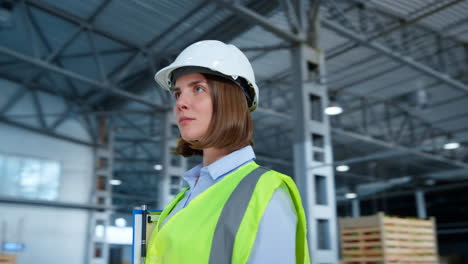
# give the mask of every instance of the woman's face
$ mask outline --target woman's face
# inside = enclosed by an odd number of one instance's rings
[[[207,79],[200,73],[192,73],[181,76],[176,80],[173,95],[176,101],[176,103],[173,110],[176,122],[177,122],[181,136],[186,141],[192,141],[200,139],[207,132],[211,119],[213,111],[213,105],[211,97],[211,91],[208,85]]]

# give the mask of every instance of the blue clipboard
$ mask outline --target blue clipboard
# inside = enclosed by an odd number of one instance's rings
[[[132,227],[132,264],[143,264],[141,254],[142,230],[142,222],[143,210],[133,210],[132,215],[133,222]],[[149,241],[150,234],[155,225],[158,218],[162,211],[160,210],[147,210],[148,214],[152,219],[152,223],[147,223],[146,228],[147,232],[146,233],[146,240]]]

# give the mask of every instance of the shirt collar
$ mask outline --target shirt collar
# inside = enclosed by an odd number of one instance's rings
[[[202,163],[183,173],[182,176],[187,183],[189,184],[191,190],[192,189],[193,189],[196,179],[196,177],[200,175],[200,171],[202,167]]]
[[[252,147],[250,145],[245,147],[231,153],[214,162],[208,166],[204,167],[200,164],[187,171],[182,175],[192,189],[194,184],[197,176],[203,176],[207,174],[215,181],[220,177],[225,175],[233,171],[242,165],[256,159],[255,154]]]
[[[241,166],[242,165],[250,161],[255,159],[255,155],[253,150],[250,145],[243,148],[233,152],[229,154],[214,162],[208,166],[201,169],[201,171],[206,170],[212,178],[214,181],[221,176],[225,175]]]

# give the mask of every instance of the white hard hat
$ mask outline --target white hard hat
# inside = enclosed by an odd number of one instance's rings
[[[173,63],[157,72],[154,77],[157,83],[162,87],[169,90],[174,86],[175,78],[172,76],[174,71],[183,67],[196,67],[192,69],[207,69],[198,71],[194,70],[191,72],[211,73],[217,73],[235,82],[243,91],[249,103],[249,107],[250,111],[254,111],[258,104],[258,88],[256,84],[253,69],[248,59],[243,52],[233,45],[224,43],[216,40],[204,40],[192,44],[183,50],[178,56]]]

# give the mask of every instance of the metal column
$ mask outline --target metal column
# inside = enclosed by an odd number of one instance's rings
[[[359,217],[360,215],[360,203],[359,199],[353,199],[351,200],[352,212],[352,217]]]
[[[323,110],[328,103],[327,90],[325,86],[314,81],[319,74],[323,77],[324,71],[324,58],[322,53],[305,44],[298,44],[292,51],[292,64],[295,95],[295,131],[294,154],[295,178],[302,196],[308,220],[310,254],[312,263],[338,263],[338,241],[336,224],[336,206],[334,185],[334,172],[332,166],[322,166],[326,164],[331,164],[333,161],[329,121]]]
[[[158,209],[162,210],[175,196],[181,190],[182,184],[182,180],[181,175],[186,171],[187,163],[186,159],[179,155],[171,154],[176,149],[179,132],[178,127],[175,120],[174,120],[172,111],[169,111],[162,115],[162,154],[163,155],[162,162],[163,168],[158,185]]]
[[[99,119],[100,133],[98,141],[102,147],[95,149],[95,172],[93,182],[93,190],[91,196],[91,204],[99,206],[104,206],[108,208],[112,207],[112,185],[109,183],[112,178],[113,158],[113,137],[111,132],[106,129],[106,119],[102,117]],[[106,231],[108,226],[110,226],[110,219],[111,211],[107,209],[100,210],[92,211],[89,218],[89,224],[87,262],[89,264],[107,264],[109,259],[109,245],[106,240]]]
[[[427,218],[427,215],[425,201],[424,192],[421,190],[417,190],[415,193],[416,205],[418,218]]]

